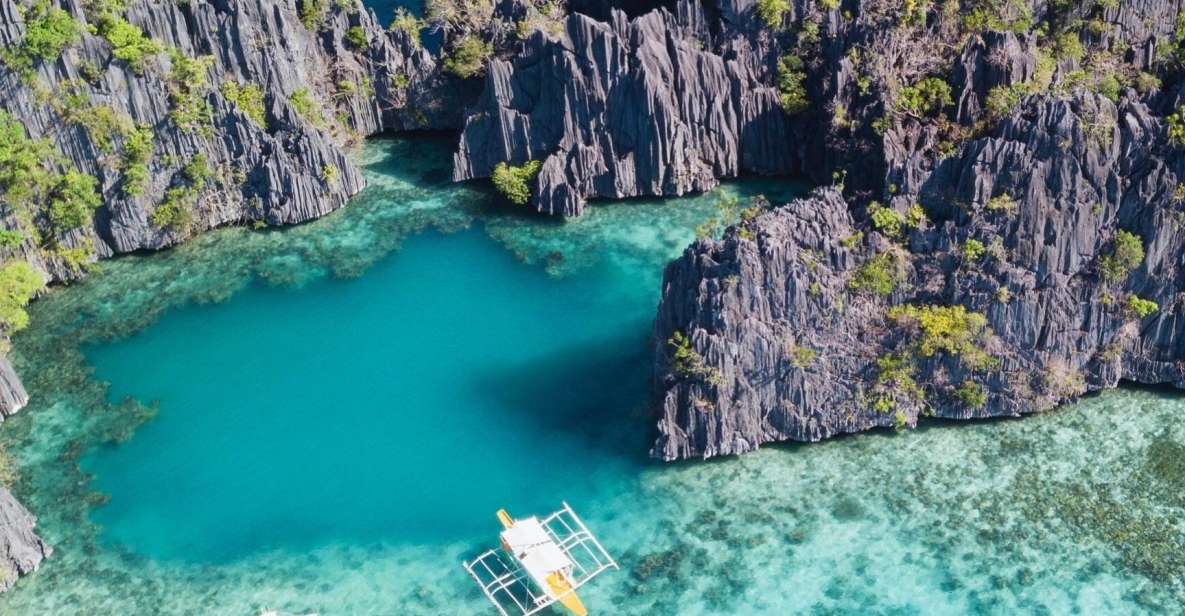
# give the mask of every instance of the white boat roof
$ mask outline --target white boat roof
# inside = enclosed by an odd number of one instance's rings
[[[515,521],[512,527],[501,532],[501,537],[509,547],[515,558],[519,560],[525,570],[542,585],[548,574],[571,567],[573,563],[564,551],[557,545],[537,518],[533,516]]]

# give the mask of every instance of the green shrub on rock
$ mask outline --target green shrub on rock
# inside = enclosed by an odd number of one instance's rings
[[[364,30],[359,26],[353,26],[346,31],[345,40],[348,45],[355,49],[364,49],[368,47],[370,42]]]
[[[792,115],[806,111],[810,106],[805,87],[802,83],[806,80],[805,64],[799,56],[792,54],[788,54],[779,59],[777,70],[777,84],[779,92],[781,105],[785,112]]]
[[[309,31],[315,31],[319,29],[324,20],[328,7],[323,0],[298,0],[298,10],[301,22]]]
[[[144,192],[149,175],[147,164],[151,158],[154,145],[154,134],[151,127],[142,125],[129,132],[125,137],[122,167],[124,179],[123,192],[129,196],[138,196]]]
[[[220,87],[221,92],[226,99],[232,103],[249,118],[258,125],[266,129],[267,125],[266,111],[264,105],[264,94],[260,86],[254,83],[240,84],[234,81],[229,80],[223,82]]]
[[[68,231],[90,225],[94,210],[101,206],[101,198],[96,189],[96,179],[88,174],[72,170],[62,174],[51,191],[48,206],[49,221],[53,233],[59,235]]]
[[[99,22],[98,31],[112,46],[113,55],[117,58],[126,62],[137,75],[143,73],[145,60],[150,57],[163,51],[163,46],[158,42],[145,35],[141,29],[129,22],[121,16],[113,15],[107,15]]]
[[[539,173],[542,165],[541,161],[533,160],[527,162],[520,166],[514,166],[508,165],[504,162],[500,162],[494,169],[491,178],[492,182],[497,192],[513,203],[519,205],[526,205],[530,198],[532,190],[530,185]]]
[[[1174,143],[1178,145],[1185,146],[1185,105],[1182,105],[1177,111],[1166,117],[1166,125],[1170,142]]]
[[[1128,298],[1127,308],[1138,317],[1142,319],[1157,311],[1159,307],[1155,301],[1143,299],[1132,293]]]
[[[896,104],[899,109],[916,116],[924,116],[934,112],[940,111],[945,107],[953,104],[951,89],[947,82],[937,77],[928,77],[912,85],[901,88],[896,97]]]
[[[882,253],[873,256],[857,269],[848,284],[849,288],[859,293],[869,293],[882,296],[888,296],[892,294],[903,279],[900,260],[890,253]]]
[[[991,357],[983,350],[983,344],[992,333],[983,314],[970,311],[960,305],[949,306],[933,305],[903,305],[894,307],[888,311],[888,317],[901,325],[915,327],[920,335],[915,344],[916,352],[923,357],[929,357],[940,351],[952,356],[959,356],[968,367],[978,370],[998,365],[998,360]]]
[[[779,28],[782,24],[784,14],[790,10],[790,0],[758,0],[756,4],[756,10],[757,14],[766,25],[771,28]]]
[[[1133,270],[1143,262],[1145,254],[1141,237],[1124,230],[1119,230],[1116,235],[1113,248],[1111,253],[1100,258],[1100,269],[1104,279],[1108,282],[1113,283],[1121,281]]]
[[[966,380],[955,389],[954,396],[969,408],[976,409],[981,408],[986,405],[987,399],[987,395],[983,387],[979,384],[971,380]]]
[[[423,25],[420,19],[413,15],[404,7],[401,6],[396,8],[394,17],[388,29],[392,31],[400,30],[406,33],[413,46],[420,47],[420,40],[419,33]]]
[[[66,11],[50,4],[47,0],[38,0],[27,11],[24,16],[26,29],[24,38],[15,49],[5,54],[5,61],[18,70],[29,70],[36,62],[50,62],[56,60],[66,48],[80,40],[83,26]]]
[[[321,126],[324,122],[324,116],[320,104],[308,88],[302,87],[292,92],[289,97],[289,102],[301,117],[315,126]]]
[[[962,251],[963,255],[967,261],[977,261],[983,257],[986,252],[986,247],[982,242],[973,238],[967,240],[962,247]]]
[[[894,239],[900,236],[907,223],[906,217],[902,214],[892,209],[881,205],[879,202],[873,201],[868,206],[868,212],[875,229],[879,231],[890,239]]]
[[[36,293],[44,286],[45,282],[40,273],[25,261],[11,261],[0,267],[0,328],[9,334],[24,328],[28,323],[28,316],[24,308]]]
[[[695,350],[690,338],[679,331],[675,331],[667,341],[672,350],[671,368],[676,375],[683,378],[703,378],[707,383],[717,385],[722,382],[722,376],[717,368],[708,366],[702,356]]]
[[[468,78],[479,74],[484,70],[485,62],[493,53],[493,46],[476,35],[466,35],[461,37],[455,42],[451,51],[443,62],[444,70],[462,78]]]

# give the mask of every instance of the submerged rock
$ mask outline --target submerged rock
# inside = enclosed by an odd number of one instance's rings
[[[37,570],[42,560],[52,555],[52,550],[35,532],[36,518],[18,502],[7,489],[0,487],[0,592],[6,591],[14,585],[20,575],[24,575]]]

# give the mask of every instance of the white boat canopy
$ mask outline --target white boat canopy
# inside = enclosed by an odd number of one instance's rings
[[[507,528],[500,534],[503,549],[490,549],[462,564],[502,616],[531,616],[558,602],[576,611],[571,605],[581,605],[574,592],[596,576],[610,568],[618,568],[617,564],[565,501],[561,509],[541,519],[534,516],[518,520],[502,519]]]

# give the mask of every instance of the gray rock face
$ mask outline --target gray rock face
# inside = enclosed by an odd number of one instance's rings
[[[11,416],[23,408],[28,402],[28,395],[14,369],[6,356],[0,355],[0,422],[5,417]]]
[[[300,23],[295,0],[229,0],[222,2],[133,2],[125,16],[154,40],[189,57],[212,57],[199,98],[210,108],[206,126],[183,126],[173,119],[171,61],[165,52],[150,58],[141,74],[113,56],[108,42],[88,33],[58,61],[38,66],[35,88],[11,71],[0,67],[0,104],[22,122],[32,137],[48,137],[73,166],[99,179],[104,205],[96,214],[94,227],[66,237],[67,247],[85,246],[88,239],[98,257],[177,244],[193,233],[229,223],[256,221],[276,225],[307,221],[339,208],[366,183],[344,148],[361,137],[386,130],[454,126],[460,123],[445,87],[433,57],[401,31],[386,32],[369,12],[330,7],[322,25],[313,32]],[[70,121],[45,98],[61,98],[71,83],[84,83],[89,104],[109,109],[129,122],[153,129],[154,143],[144,194],[130,197],[124,192],[118,153],[124,145],[120,136],[108,148],[82,124]],[[169,188],[179,184],[181,166],[196,155],[204,155],[216,176],[193,206],[193,224],[184,229],[157,227],[150,218]],[[257,124],[223,94],[222,85],[229,82],[260,86],[266,110],[266,125]],[[79,275],[59,259],[29,243],[13,251],[48,272],[52,280],[66,280]],[[15,0],[0,0],[0,45],[7,46],[22,40],[25,26]],[[350,27],[360,27],[370,42],[365,49],[352,49],[344,40]],[[314,112],[302,116],[290,99],[295,92],[307,92]],[[63,7],[81,21],[87,20],[81,0],[65,0]]]
[[[36,518],[18,502],[7,489],[0,487],[0,592],[6,591],[14,585],[19,577],[37,570],[42,560],[52,555],[52,549],[35,534]]]
[[[568,216],[580,215],[587,199],[679,194],[710,189],[722,177],[737,176],[742,170],[763,173],[786,173],[793,167],[786,117],[779,108],[777,90],[761,82],[759,71],[749,63],[713,53],[708,21],[699,2],[681,0],[672,12],[662,8],[631,20],[616,9],[607,23],[577,13],[567,18],[563,32],[551,39],[538,31],[513,60],[494,60],[489,65],[484,94],[467,118],[454,161],[454,179],[461,180],[489,176],[497,162],[523,163],[529,160],[543,161],[532,201],[537,211]]]
[[[663,459],[743,453],[773,440],[811,441],[875,427],[913,425],[921,414],[960,419],[1018,415],[1049,409],[1089,391],[1116,386],[1120,380],[1185,387],[1185,208],[1172,194],[1185,175],[1183,148],[1168,142],[1162,121],[1142,103],[1129,97],[1116,105],[1099,95],[1034,101],[1000,125],[991,136],[966,143],[957,155],[943,161],[923,183],[919,198],[930,219],[898,244],[854,220],[837,190],[825,189],[728,231],[722,241],[699,241],[667,269],[655,330],[657,351],[655,389],[659,436],[652,453]],[[970,338],[992,360],[972,362],[972,351],[923,350],[926,331],[915,319],[893,313],[893,306],[957,306],[981,315],[988,329]],[[1138,235],[1146,253],[1138,267],[1110,281],[1100,271],[1121,229]],[[888,296],[854,290],[851,282],[872,258],[900,259],[899,282]],[[680,364],[668,340],[677,332],[687,335],[699,364]],[[1142,319],[1131,306],[1132,297],[1155,301],[1159,309]],[[912,381],[894,377],[890,361],[900,358]],[[987,254],[973,258],[965,251],[970,239],[980,242]],[[982,400],[960,395],[960,390],[982,393]]]

